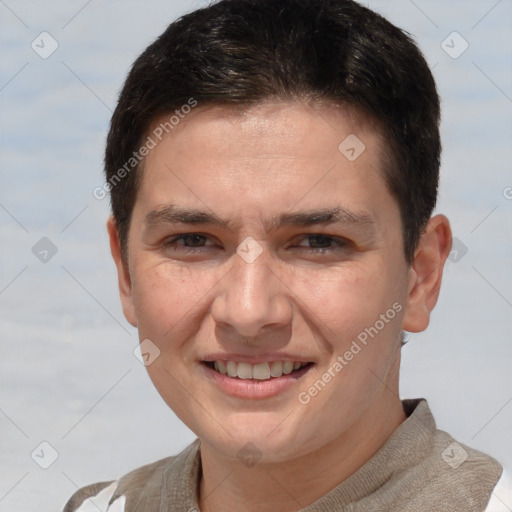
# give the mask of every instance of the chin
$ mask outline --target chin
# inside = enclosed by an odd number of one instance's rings
[[[227,457],[240,459],[246,456],[254,459],[258,458],[263,462],[268,464],[279,463],[294,459],[313,451],[321,441],[318,435],[311,435],[309,440],[302,437],[306,425],[294,425],[293,420],[285,415],[270,415],[266,413],[266,418],[253,412],[233,417],[233,422],[226,422],[214,432],[203,430],[197,434],[201,441],[211,446],[218,452]]]

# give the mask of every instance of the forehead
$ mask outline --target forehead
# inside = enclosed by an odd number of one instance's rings
[[[307,208],[336,207],[340,204],[352,210],[363,210],[364,202],[371,207],[372,199],[390,199],[382,172],[382,140],[375,123],[354,110],[330,105],[309,105],[279,102],[263,104],[247,108],[218,107],[197,107],[165,133],[146,157],[137,201],[145,210],[172,203],[187,207],[221,210],[228,215],[247,213],[258,215],[290,209],[295,205]],[[155,121],[148,132],[148,136],[154,138],[155,131],[164,125],[170,116],[163,116]]]
[[[304,103],[277,101],[269,101],[251,106],[228,106],[214,105],[198,106],[186,115],[164,115],[154,120],[148,132],[150,136],[156,132],[162,132],[158,139],[164,139],[164,144],[171,141],[176,148],[184,140],[199,135],[206,150],[211,142],[216,149],[229,148],[229,156],[245,158],[255,156],[257,152],[266,147],[270,151],[259,155],[263,157],[267,155],[273,156],[282,151],[283,156],[307,156],[313,152],[313,157],[318,158],[318,150],[326,150],[326,143],[330,143],[330,148],[336,156],[339,149],[338,144],[332,146],[332,142],[341,141],[350,134],[357,135],[371,146],[382,148],[379,124],[371,117],[351,106],[320,103]],[[235,130],[237,139],[232,138]]]

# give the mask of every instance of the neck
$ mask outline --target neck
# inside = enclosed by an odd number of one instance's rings
[[[200,486],[199,504],[202,511],[209,512],[242,509],[248,512],[292,512],[300,510],[323,496],[355,472],[379,450],[395,430],[406,418],[400,401],[384,386],[382,390],[358,421],[349,430],[317,450],[299,458],[281,463],[265,464],[259,463],[251,468],[242,467],[238,461],[220,457],[218,453],[205,443],[201,443],[202,475]]]

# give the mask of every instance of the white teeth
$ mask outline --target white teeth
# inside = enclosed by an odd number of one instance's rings
[[[220,361],[217,361],[219,367],[218,369],[220,373],[225,375],[227,374],[227,370],[226,365],[223,360],[218,360]]]
[[[261,364],[257,364],[252,367],[252,377],[253,379],[264,380],[270,378],[271,374],[270,372],[270,368],[268,363],[259,363]]]
[[[283,374],[282,369],[283,369],[283,365],[281,361],[277,361],[273,362],[271,367],[270,370],[270,375],[273,377],[279,377]]]
[[[287,375],[288,374],[290,374],[293,370],[293,362],[291,361],[285,361],[283,365],[283,373]]]
[[[212,363],[216,371],[222,374],[233,378],[262,380],[266,380],[272,377],[279,377],[290,374],[293,371],[298,370],[307,364],[299,361],[281,361],[265,362],[252,365],[246,362],[226,361],[219,360]]]
[[[227,366],[227,375],[230,377],[237,377],[237,363],[233,361],[228,361]]]
[[[253,372],[252,365],[248,363],[246,363],[240,362],[242,363],[238,363],[238,367],[237,374],[239,378],[244,379],[252,379],[253,377]]]

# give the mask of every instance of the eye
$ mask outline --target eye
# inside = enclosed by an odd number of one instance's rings
[[[192,250],[210,246],[214,244],[206,245],[208,241],[208,237],[204,235],[193,233],[186,233],[167,239],[164,243],[164,247],[177,250],[185,250],[190,249]]]
[[[346,240],[331,236],[322,234],[310,234],[308,235],[304,235],[296,246],[302,249],[310,249],[316,252],[327,252],[341,249],[349,244]],[[304,242],[309,245],[303,245],[303,241]]]

